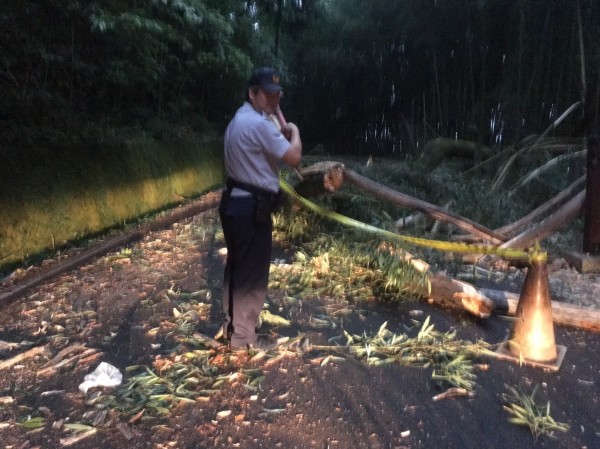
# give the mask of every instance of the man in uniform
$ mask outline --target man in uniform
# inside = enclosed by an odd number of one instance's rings
[[[272,246],[272,226],[271,215],[280,197],[278,168],[282,162],[293,168],[299,165],[302,153],[302,145],[298,128],[294,123],[286,123],[281,131],[268,116],[277,112],[282,91],[278,72],[274,68],[262,67],[254,71],[249,79],[246,100],[238,110],[226,129],[224,140],[225,169],[228,177],[219,210],[227,249],[227,260],[224,273],[223,307],[226,317],[221,333],[229,340],[232,351],[252,349],[267,350],[275,347],[277,342],[256,334],[255,327],[266,298]]]

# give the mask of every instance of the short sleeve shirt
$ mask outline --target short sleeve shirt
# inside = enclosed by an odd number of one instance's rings
[[[270,119],[265,115],[256,111],[249,102],[245,102],[238,110],[226,129],[224,141],[224,156],[227,175],[238,181],[243,182],[276,193],[279,189],[279,182],[278,167],[283,157],[291,145]]]

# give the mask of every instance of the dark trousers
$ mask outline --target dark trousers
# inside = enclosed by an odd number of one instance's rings
[[[272,244],[272,222],[257,224],[254,219],[255,197],[231,197],[225,192],[219,209],[227,250],[227,259],[224,274],[223,307],[225,314],[224,334],[230,337],[232,346],[239,347],[254,343],[256,339],[255,327],[266,298],[269,274]]]

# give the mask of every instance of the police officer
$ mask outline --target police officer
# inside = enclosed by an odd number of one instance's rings
[[[266,298],[272,246],[272,227],[271,214],[280,196],[278,168],[282,162],[293,168],[299,165],[302,153],[302,145],[298,128],[294,123],[288,123],[280,130],[268,116],[278,111],[281,94],[280,76],[277,70],[266,66],[254,71],[249,79],[246,100],[238,110],[226,129],[224,140],[225,169],[228,177],[227,188],[223,194],[219,210],[227,249],[227,258],[224,275],[223,307],[226,317],[222,329],[223,336],[228,339],[233,351],[252,349],[267,350],[276,347],[276,341],[257,336],[255,327]]]

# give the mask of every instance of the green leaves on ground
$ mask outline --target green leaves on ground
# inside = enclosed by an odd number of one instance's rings
[[[456,334],[453,330],[443,333],[436,330],[428,317],[420,326],[417,336],[411,338],[406,333],[396,334],[387,329],[387,322],[383,323],[378,332],[374,336],[360,335],[351,335],[344,331],[348,346],[351,353],[360,358],[366,358],[368,364],[376,366],[398,363],[402,365],[424,368],[433,367],[432,379],[443,381],[453,386],[473,390],[476,384],[472,358],[486,354],[489,346],[484,342],[473,343],[456,339]],[[413,321],[416,325],[420,323]]]
[[[535,396],[538,389],[537,384],[534,388],[531,394],[529,395],[513,387],[505,385],[510,394],[503,394],[503,399],[505,402],[504,409],[510,416],[508,420],[512,423],[523,426],[528,426],[533,436],[537,439],[540,435],[549,434],[555,431],[567,432],[570,429],[568,424],[555,421],[550,414],[550,402],[548,401],[545,407],[535,402]]]

